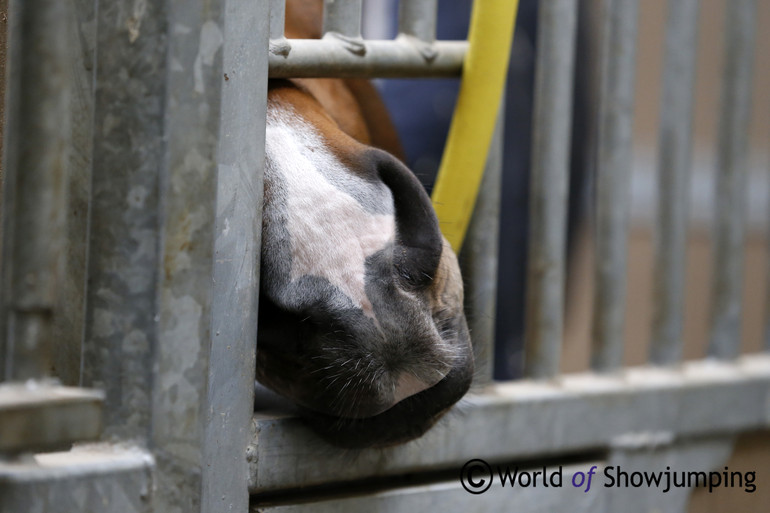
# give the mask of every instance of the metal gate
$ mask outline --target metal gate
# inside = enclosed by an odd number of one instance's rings
[[[534,132],[525,381],[492,383],[488,350],[478,350],[482,372],[474,392],[422,439],[385,450],[341,451],[322,444],[295,418],[253,411],[263,147],[268,76],[411,76],[460,74],[466,42],[434,41],[436,0],[402,0],[399,39],[367,42],[360,37],[360,0],[326,0],[325,38],[314,42],[283,39],[283,1],[215,0],[168,1],[9,0],[9,59],[4,150],[2,332],[0,344],[0,511],[403,511],[684,511],[692,487],[625,484],[606,486],[607,472],[688,474],[689,484],[710,487],[714,470],[721,481],[736,478],[723,466],[739,433],[770,428],[770,358],[767,354],[739,355],[747,139],[757,0],[730,1],[725,31],[727,46],[719,133],[712,329],[703,360],[682,363],[683,281],[697,0],[670,1],[663,88],[655,325],[649,366],[622,368],[631,131],[638,0],[605,0],[602,12],[602,63],[596,185],[596,291],[591,373],[559,374],[563,334],[565,205],[577,1],[540,1]],[[473,249],[465,269],[478,313],[474,334],[491,341],[496,243],[494,218],[501,138],[491,149],[480,205],[466,244]],[[500,481],[505,467],[541,479],[506,487]]]

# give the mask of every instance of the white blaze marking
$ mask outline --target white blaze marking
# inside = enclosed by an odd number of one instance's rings
[[[339,289],[370,317],[374,317],[371,304],[365,293],[365,259],[395,240],[395,222],[393,212],[392,195],[383,196],[389,203],[387,216],[368,213],[354,197],[330,183],[318,169],[323,169],[326,173],[344,177],[347,184],[362,188],[371,188],[375,186],[350,172],[326,147],[315,129],[298,116],[273,106],[269,115],[266,133],[266,152],[273,165],[273,170],[280,172],[285,183],[287,194],[288,222],[287,229],[290,235],[292,260],[291,280],[295,281],[306,274],[324,278]]]

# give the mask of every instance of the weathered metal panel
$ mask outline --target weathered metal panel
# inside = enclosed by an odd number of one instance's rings
[[[537,378],[552,377],[558,373],[562,345],[566,255],[569,156],[571,141],[575,44],[577,24],[577,3],[571,0],[544,2],[539,7],[537,54],[535,85],[536,92],[533,124],[532,163],[530,185],[530,219],[527,267],[527,290],[525,348],[525,372],[528,377]]]
[[[145,440],[149,437],[154,366],[153,361],[157,339],[156,298],[160,259],[159,182],[164,160],[164,77],[167,71],[166,3],[152,2],[135,11],[133,1],[116,2],[99,2],[97,31],[94,124],[94,144],[87,304],[82,383],[86,386],[104,389],[106,394],[105,436]]]
[[[626,294],[627,248],[632,140],[638,0],[607,0],[603,14],[602,67],[598,151],[596,175],[595,258],[595,286],[591,366],[595,371],[614,371],[622,364]]]
[[[156,511],[206,511],[224,507],[245,511],[248,500],[245,457],[251,416],[256,337],[259,250],[268,30],[267,4],[260,2],[225,0],[216,2],[156,3],[111,2],[99,8],[95,128],[96,136],[92,242],[85,376],[88,385],[105,386],[108,398],[107,435],[136,441],[152,450],[157,460],[157,492],[152,501]]]
[[[682,355],[684,314],[685,270],[685,251],[687,240],[687,223],[692,145],[692,128],[699,0],[685,0],[669,3],[665,48],[665,64],[660,117],[658,179],[658,202],[655,247],[655,290],[653,328],[649,360],[657,364],[672,364],[680,361]]]
[[[681,369],[635,368],[607,376],[591,374],[563,376],[557,381],[530,381],[502,383],[491,386],[482,394],[471,394],[421,439],[389,449],[350,452],[330,447],[317,438],[297,419],[288,417],[278,418],[262,414],[255,416],[256,431],[251,464],[250,489],[254,492],[292,488],[335,481],[339,482],[401,473],[460,467],[465,461],[475,458],[503,461],[559,455],[571,452],[606,448],[614,438],[631,433],[653,432],[664,433],[670,438],[706,435],[718,432],[725,434],[770,427],[770,410],[757,406],[770,404],[770,355],[743,356],[736,363],[696,362],[685,364]]]

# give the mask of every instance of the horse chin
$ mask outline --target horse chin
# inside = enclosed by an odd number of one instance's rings
[[[434,425],[469,389],[473,373],[473,364],[468,362],[463,365],[454,367],[443,379],[433,386],[403,400],[381,413],[370,417],[360,418],[339,417],[310,410],[303,410],[302,418],[314,431],[331,444],[346,449],[384,448],[407,442],[420,437]]]

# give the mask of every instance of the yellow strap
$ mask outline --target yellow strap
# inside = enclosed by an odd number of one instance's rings
[[[490,145],[504,87],[518,4],[518,0],[474,0],[469,35],[469,49],[464,61],[461,85],[457,102],[435,186],[432,195],[432,202],[437,214],[442,232],[456,252],[460,250],[474,207]]]

